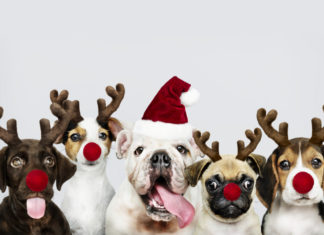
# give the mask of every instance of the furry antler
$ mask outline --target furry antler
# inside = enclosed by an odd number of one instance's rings
[[[309,142],[320,146],[324,140],[324,127],[322,127],[322,123],[320,119],[318,118],[313,118],[312,121],[312,136],[309,141]]]
[[[7,123],[7,130],[3,129],[5,128],[0,127],[0,138],[6,143],[10,146],[19,144],[21,141],[18,136],[17,129],[17,124],[15,119],[9,119]],[[2,117],[3,113],[3,109],[1,106],[0,108],[0,120]]]
[[[260,125],[269,138],[273,139],[280,147],[284,147],[290,145],[290,142],[288,138],[288,125],[286,122],[280,123],[279,128],[279,132],[272,127],[272,122],[276,119],[277,115],[277,111],[275,110],[270,110],[266,115],[266,110],[262,108],[257,111],[257,119]]]
[[[205,154],[214,162],[215,162],[221,159],[221,157],[219,154],[219,143],[216,141],[215,140],[212,144],[212,148],[209,148],[206,144],[210,136],[210,133],[208,132],[204,132],[202,136],[200,131],[195,131],[193,135],[195,141],[197,145],[201,150],[201,151]]]
[[[241,140],[237,141],[238,151],[237,157],[236,158],[243,161],[249,156],[249,154],[253,152],[259,143],[261,139],[262,135],[261,129],[257,128],[255,128],[254,133],[250,130],[246,130],[245,134],[247,138],[251,141],[249,145],[246,147],[244,146],[244,142]]]
[[[71,107],[72,107],[72,111],[70,112],[71,116],[70,118],[73,123],[77,123],[83,120],[83,118],[80,113],[79,101],[73,101],[67,100],[69,94],[67,90],[62,90],[59,95],[57,90],[52,90],[50,93],[50,98],[53,104],[54,103],[55,103],[59,105],[64,109],[67,110],[68,106]]]
[[[97,119],[98,123],[107,123],[109,118],[118,108],[120,104],[124,97],[125,91],[123,84],[117,84],[115,90],[113,87],[109,86],[106,87],[106,92],[112,99],[111,103],[107,106],[106,105],[106,101],[103,99],[99,99],[97,100],[98,108],[98,114]]]

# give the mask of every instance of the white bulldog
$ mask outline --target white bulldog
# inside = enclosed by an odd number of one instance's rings
[[[184,169],[193,163],[198,155],[201,155],[200,151],[192,139],[164,140],[156,139],[137,134],[128,130],[124,130],[118,135],[117,142],[117,154],[119,158],[126,158],[126,167],[128,178],[123,183],[112,200],[106,212],[106,234],[157,234],[191,234],[191,230],[190,226],[184,229],[179,228],[186,226],[193,219],[194,213],[194,209],[192,205],[196,203],[194,194],[198,191],[187,191],[188,184],[184,177]],[[185,199],[186,197],[191,203]]]
[[[192,128],[188,121],[185,110],[185,105],[189,106],[198,99],[199,93],[177,77],[173,77],[159,91],[145,112],[143,118],[136,122],[132,130],[124,130],[119,133],[116,142],[118,158],[126,158],[126,168],[128,177],[114,196],[106,212],[106,235],[131,234],[191,234],[190,224],[194,217],[195,210],[191,203],[196,204],[188,190],[188,184],[184,175],[185,168],[193,163],[198,155],[202,155],[193,138]]]

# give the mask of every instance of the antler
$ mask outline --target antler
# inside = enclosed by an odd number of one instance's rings
[[[107,123],[107,122],[109,118],[118,108],[120,104],[124,97],[125,91],[124,85],[120,83],[116,85],[116,91],[113,87],[109,86],[106,87],[106,92],[112,99],[111,103],[107,106],[106,107],[106,103],[104,99],[99,99],[97,100],[98,108],[98,114],[97,119],[98,123]]]
[[[53,104],[54,103],[55,103],[59,105],[66,110],[67,110],[68,106],[71,107],[72,107],[72,111],[70,112],[71,116],[70,118],[73,123],[77,123],[83,120],[83,118],[80,113],[79,101],[73,101],[67,100],[69,94],[67,90],[62,90],[59,95],[57,90],[52,90],[50,93],[50,98]]]
[[[205,154],[214,162],[215,162],[221,159],[221,157],[219,154],[219,143],[216,141],[215,140],[212,144],[212,148],[209,148],[206,144],[210,136],[210,133],[208,132],[204,132],[202,136],[200,131],[195,131],[193,135],[195,141],[197,145],[201,150],[201,151]]]
[[[286,122],[280,123],[279,128],[279,132],[274,129],[271,124],[276,118],[277,116],[277,111],[275,110],[270,110],[266,115],[266,110],[262,108],[257,111],[257,118],[258,122],[264,131],[267,135],[269,137],[275,141],[280,147],[284,147],[290,145],[290,142],[288,138],[288,125]]]
[[[19,144],[21,141],[18,136],[17,129],[17,124],[15,119],[9,119],[7,123],[7,130],[3,129],[5,128],[0,127],[0,138],[6,143],[10,146]],[[0,107],[0,119],[2,118],[3,114],[3,109],[4,108]]]
[[[40,143],[49,146],[53,144],[58,137],[59,136],[65,131],[69,124],[75,105],[75,101],[65,101],[63,105],[66,107],[64,108],[59,105],[60,104],[55,103],[51,104],[50,108],[52,112],[58,119],[59,120],[55,123],[54,127],[50,128],[50,123],[48,119],[41,119],[40,122],[41,134],[41,138]]]
[[[312,136],[309,140],[309,142],[320,146],[324,140],[324,127],[322,127],[322,124],[320,119],[318,118],[313,118],[312,121]]]
[[[249,156],[249,154],[253,152],[259,143],[261,139],[262,135],[261,129],[257,128],[254,129],[254,133],[250,130],[246,130],[245,134],[247,138],[251,141],[249,145],[246,148],[244,145],[244,141],[241,140],[237,141],[238,151],[236,158],[243,161]]]

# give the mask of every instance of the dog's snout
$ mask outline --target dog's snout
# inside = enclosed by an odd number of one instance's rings
[[[151,162],[151,166],[154,168],[162,168],[162,167],[166,168],[170,167],[171,163],[171,159],[168,155],[167,153],[163,152],[158,152],[154,154],[153,155],[150,160]]]
[[[26,183],[29,189],[35,192],[39,192],[45,190],[47,186],[48,182],[48,176],[44,171],[36,169],[35,169],[31,171],[30,171],[26,177]]]
[[[85,158],[89,161],[95,161],[100,157],[101,153],[101,149],[99,145],[93,142],[91,142],[86,144],[83,150],[83,154]]]
[[[314,182],[314,180],[312,176],[306,172],[300,172],[296,174],[293,179],[293,186],[296,191],[301,194],[305,194],[309,192],[313,188]]]

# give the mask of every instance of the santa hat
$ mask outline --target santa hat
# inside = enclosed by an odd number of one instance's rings
[[[184,138],[189,139],[192,135],[192,128],[188,121],[185,107],[190,106],[199,100],[199,92],[189,84],[176,77],[173,77],[161,88],[146,110],[141,120],[136,121],[133,131],[135,133],[161,139],[182,139]]]

